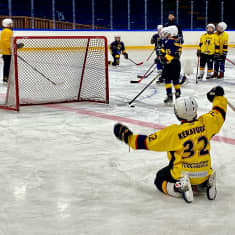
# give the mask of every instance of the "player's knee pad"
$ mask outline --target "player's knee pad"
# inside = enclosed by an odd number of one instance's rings
[[[115,56],[116,59],[119,59],[120,57],[119,53],[118,55],[117,53]]]

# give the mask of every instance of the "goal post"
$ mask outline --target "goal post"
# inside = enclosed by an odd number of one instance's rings
[[[78,102],[85,101],[90,102],[109,103],[108,61],[107,41],[106,37],[100,36],[30,36],[26,37],[14,37],[12,45],[12,58],[7,91],[6,95],[5,104],[0,106],[0,108],[19,111],[20,106],[25,105],[45,104],[69,102]]]

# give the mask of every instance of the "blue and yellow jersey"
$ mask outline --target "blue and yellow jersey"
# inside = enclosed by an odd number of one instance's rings
[[[4,28],[1,33],[0,40],[0,53],[4,55],[11,55],[10,41],[12,36],[13,36],[13,32],[12,30],[8,28]]]
[[[216,32],[214,38],[215,36],[215,52],[220,54],[221,56],[223,53],[227,53],[228,49],[228,33],[225,32],[221,33]]]
[[[180,56],[182,51],[182,45],[178,43],[177,43],[175,39],[167,39],[169,40],[165,40],[165,41],[162,45],[162,50],[161,48],[162,53],[166,54],[165,55],[165,59],[167,60],[167,63],[169,63],[174,59],[179,59]]]
[[[155,44],[155,48],[156,50],[161,48],[162,43],[162,39],[160,37],[158,33],[157,33],[153,35],[150,42],[152,43],[150,44]]]
[[[209,55],[213,55],[215,52],[215,34],[210,34],[206,33],[202,35],[200,39],[199,47],[198,48],[201,52],[201,53]]]
[[[143,149],[155,151],[167,151],[167,155],[170,162],[169,165],[171,169],[171,174],[173,178],[177,180],[185,174],[188,174],[192,185],[197,185],[205,182],[212,173],[210,151],[210,141],[213,136],[219,132],[225,120],[227,105],[227,99],[221,95],[214,98],[212,110],[208,113],[201,116],[196,121],[183,123],[179,125],[175,124],[167,127],[155,133],[148,136],[144,135],[133,135],[129,136],[128,141],[129,146],[134,149]]]
[[[119,41],[115,41],[111,43],[110,48],[111,52],[117,54],[115,53],[119,54],[127,52],[125,50],[125,46],[123,42],[122,41],[118,42]]]

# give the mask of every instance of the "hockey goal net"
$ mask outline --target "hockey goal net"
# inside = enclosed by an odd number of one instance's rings
[[[10,72],[6,97],[5,104],[0,106],[0,108],[15,110],[19,110],[20,105],[46,104],[63,102],[86,101],[109,103],[108,73],[107,52],[107,38],[100,36],[49,36],[47,37],[15,37],[13,40],[13,49]]]

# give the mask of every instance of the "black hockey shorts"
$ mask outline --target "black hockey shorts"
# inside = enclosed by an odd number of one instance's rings
[[[162,186],[164,181],[175,183],[177,181],[171,176],[170,169],[172,169],[168,166],[167,166],[163,168],[157,172],[156,177],[154,183],[158,190],[161,190],[159,191],[163,192]]]
[[[181,65],[179,60],[178,59],[174,59],[168,64],[164,64],[163,73],[162,72],[162,77],[164,77],[165,81],[165,83],[171,83],[172,80],[174,82],[172,83],[176,85],[179,84],[180,75],[181,69]]]
[[[212,70],[213,68],[213,61],[214,55],[209,55],[202,53],[201,52],[200,59],[200,68],[203,68],[201,69],[205,68],[205,67],[207,63],[208,69],[208,70]]]

